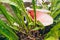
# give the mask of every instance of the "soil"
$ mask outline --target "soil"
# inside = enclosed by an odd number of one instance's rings
[[[50,30],[52,28],[51,24],[50,26],[45,27],[45,29],[41,30],[41,29],[37,31],[31,31],[30,33],[32,36],[24,34],[20,32],[18,32],[18,35],[20,39],[18,40],[44,40],[45,34],[47,34]]]
[[[39,31],[34,31],[36,32],[32,32],[30,33],[32,36],[21,33],[18,33],[18,35],[20,39],[18,40],[43,40],[43,38],[39,33]]]

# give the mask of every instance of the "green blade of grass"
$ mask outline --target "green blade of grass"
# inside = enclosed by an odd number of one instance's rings
[[[22,10],[20,10],[14,6],[12,5],[11,4],[12,9],[13,9],[16,16],[20,21],[21,24],[23,29],[24,29],[27,31],[28,30],[24,22],[24,14],[20,11]],[[23,28],[23,27],[24,27],[25,28]]]
[[[0,2],[5,3],[6,3],[17,6],[17,5],[14,1],[10,0],[0,0]]]
[[[24,25],[22,23],[22,16],[23,16],[21,12],[18,8],[13,5],[11,5],[12,10],[13,9],[15,16],[13,17],[17,17],[15,18],[19,20],[17,21],[20,21],[20,25]]]
[[[32,0],[32,3],[34,11],[34,21],[36,27],[36,0]]]
[[[53,14],[52,17],[55,18],[59,13],[60,15],[60,10],[59,10]]]
[[[57,36],[56,37],[59,35],[55,33],[58,33],[58,31],[60,27],[60,23],[58,23],[55,25],[54,26],[50,31],[51,32],[48,32],[45,38],[47,38],[51,36],[55,36],[53,37]]]
[[[16,7],[18,7],[20,11],[21,10],[23,13],[25,15],[28,22],[30,22],[30,18],[29,18],[28,12],[26,11],[23,0],[10,0],[16,3],[17,6]],[[14,6],[15,6],[15,5]]]
[[[27,20],[28,20],[29,23],[29,18],[28,18],[28,15],[23,3],[23,1],[22,0],[8,0],[8,2],[5,0],[3,1],[3,0],[1,0],[0,2],[4,2],[4,3],[7,3],[11,5],[13,5],[20,9],[19,10],[21,10],[24,14],[25,15]],[[27,30],[27,27],[24,25],[25,29]],[[14,4],[11,4],[11,3],[14,3]],[[11,20],[13,20],[12,18]],[[16,20],[15,18],[14,20]],[[15,4],[15,5],[14,5]],[[5,12],[4,12],[5,13]],[[7,19],[8,19],[8,18]],[[10,21],[10,20],[9,20]],[[18,22],[19,22],[19,21]]]
[[[18,40],[18,37],[17,36],[10,27],[1,20],[0,21],[0,33],[7,37],[8,38],[10,39],[8,40]]]
[[[13,25],[15,21],[17,23],[19,24],[19,21],[18,21],[10,15],[8,13],[6,9],[3,5],[0,4],[0,9],[2,13],[5,17],[10,25],[13,26],[15,26]],[[15,29],[13,27],[11,28]],[[17,28],[16,26],[15,28]]]

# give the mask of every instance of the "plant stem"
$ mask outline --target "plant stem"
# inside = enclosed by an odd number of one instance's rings
[[[34,22],[36,28],[36,0],[32,0],[33,7],[34,11]]]

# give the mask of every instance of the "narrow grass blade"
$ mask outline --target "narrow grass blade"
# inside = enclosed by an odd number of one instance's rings
[[[18,40],[18,37],[17,36],[10,27],[1,20],[0,21],[0,33],[7,37],[8,38],[10,39],[8,40],[12,39],[10,40]]]
[[[34,21],[36,27],[36,0],[32,0],[33,7],[34,11]]]
[[[12,5],[11,6],[15,14],[18,19],[19,21],[20,19],[20,25],[21,25],[23,29],[27,30],[28,30],[24,22],[24,14],[20,11],[22,10],[20,10],[16,7]],[[23,27],[24,27],[25,28],[23,28]]]
[[[5,17],[10,25],[11,26],[15,26],[13,25],[15,21],[17,23],[20,23],[18,22],[17,22],[15,18],[10,15],[9,14],[5,7],[1,4],[0,5],[0,9],[2,13]],[[16,26],[15,28],[17,28]]]

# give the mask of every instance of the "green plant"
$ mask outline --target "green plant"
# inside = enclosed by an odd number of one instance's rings
[[[27,35],[31,37],[32,39],[31,35],[32,37],[31,32],[31,31],[35,31],[40,29],[44,30],[45,28],[45,26],[39,21],[37,21],[36,14],[36,2],[35,4],[36,0],[32,0],[32,3],[34,11],[34,22],[31,17],[26,10],[26,8],[24,6],[24,2],[21,0],[0,0],[0,13],[4,15],[7,20],[7,22],[6,23],[0,19],[0,34],[3,34],[6,38],[7,36],[8,40],[19,40],[19,37],[16,35],[18,30],[18,32],[22,32],[22,33]],[[49,14],[53,17],[54,21],[54,23],[50,26],[54,28],[50,29],[50,30],[47,34],[43,34],[45,35],[44,40],[51,40],[51,38],[54,40],[58,40],[60,36],[59,32],[60,34],[59,30],[60,32],[59,28],[60,30],[60,22],[59,24],[60,20],[60,17],[58,17],[58,14],[60,16],[60,6],[59,8],[60,2],[60,0],[51,0],[51,9],[50,7],[51,14]],[[12,9],[14,13],[14,15],[10,14],[10,12],[8,12],[6,8],[3,4],[4,3],[10,4],[9,5]],[[24,16],[25,16],[28,23],[26,26],[26,23],[24,21]],[[38,25],[38,26],[37,27],[37,25]],[[41,36],[41,35],[40,34],[40,36]],[[33,37],[33,39],[34,39],[34,38]]]

